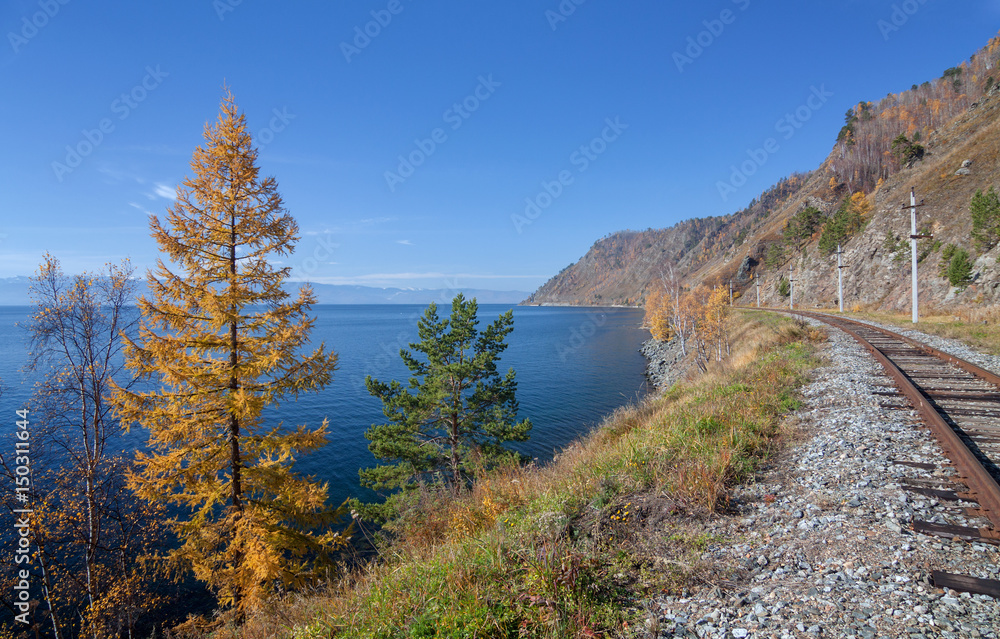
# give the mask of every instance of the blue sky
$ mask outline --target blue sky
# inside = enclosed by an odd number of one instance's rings
[[[1000,29],[1000,2],[852,0],[800,3],[727,0],[693,3],[612,0],[271,2],[240,0],[182,0],[164,3],[64,0],[4,0],[0,14],[0,112],[4,144],[0,162],[0,277],[31,274],[47,250],[74,273],[128,257],[142,270],[154,264],[158,249],[148,235],[147,212],[162,215],[186,174],[206,123],[216,119],[224,81],[231,87],[258,141],[263,172],[274,177],[303,234],[297,252],[287,260],[296,279],[377,286],[532,290],[585,253],[595,240],[615,230],[664,227],[686,218],[731,213],[790,171],[814,169],[828,154],[848,107],[938,76],[973,53]],[[756,166],[744,185],[731,170],[753,156]]]

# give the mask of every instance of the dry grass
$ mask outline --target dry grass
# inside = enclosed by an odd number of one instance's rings
[[[707,540],[695,532],[688,517],[705,516],[726,502],[727,487],[750,476],[759,462],[773,450],[783,414],[796,407],[795,390],[814,361],[811,342],[824,336],[791,320],[771,314],[745,313],[733,320],[733,357],[696,379],[676,385],[669,392],[615,412],[596,432],[566,448],[552,463],[542,467],[510,467],[497,470],[457,500],[441,490],[426,489],[420,508],[394,527],[395,537],[383,550],[381,558],[319,593],[289,596],[251,618],[238,634],[244,638],[285,637],[581,637],[621,631],[632,620],[626,610],[635,596],[646,592],[681,591],[720,578],[706,570],[699,559]],[[215,636],[236,636],[231,629],[222,629]]]
[[[967,306],[944,308],[927,305],[922,307],[918,325],[913,326],[910,313],[893,313],[866,309],[859,306],[853,309],[850,315],[895,326],[901,329],[914,329],[930,334],[962,341],[980,350],[995,355],[1000,355],[1000,306],[990,305]]]

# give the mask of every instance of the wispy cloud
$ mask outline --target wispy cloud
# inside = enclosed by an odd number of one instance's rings
[[[397,240],[396,243],[399,244],[409,246],[413,246],[413,242],[411,240],[407,239],[402,239],[404,240]]]
[[[123,182],[134,182],[140,184],[146,183],[146,179],[129,170],[120,168],[110,164],[104,164],[98,167],[98,172],[105,176],[105,182],[115,184]]]
[[[156,182],[153,193],[157,196],[165,199],[174,200],[176,199],[176,187],[167,185],[167,184]]]
[[[153,214],[147,208],[135,202],[128,202],[129,206],[135,208],[144,213],[148,215]]]

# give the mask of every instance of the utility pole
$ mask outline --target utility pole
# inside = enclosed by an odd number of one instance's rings
[[[910,236],[911,246],[911,266],[912,288],[912,299],[911,303],[912,311],[912,323],[918,323],[918,279],[917,264],[918,260],[917,251],[917,240],[932,237],[931,235],[920,235],[917,233],[916,218],[916,207],[925,205],[923,199],[918,205],[915,198],[915,189],[911,187],[910,203],[909,207],[905,206],[901,207],[910,209],[911,232]]]
[[[837,253],[838,285],[838,293],[839,309],[840,313],[844,313],[843,288],[842,282],[843,270],[842,260],[841,257],[843,252],[839,243],[838,242]]]
[[[790,306],[790,310],[794,310],[794,284],[795,280],[793,276],[792,268],[790,266],[789,275],[789,284]]]
[[[730,279],[729,282],[729,305],[732,306],[733,304],[733,290],[732,279]]]
[[[759,309],[760,305],[760,282],[759,278],[754,278],[756,290],[756,305]]]

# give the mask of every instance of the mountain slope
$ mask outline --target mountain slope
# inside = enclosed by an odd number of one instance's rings
[[[818,244],[825,225],[853,192],[865,193],[873,211],[864,218],[862,231],[844,243],[844,303],[896,310],[908,307],[910,291],[907,205],[911,186],[925,205],[919,209],[918,228],[935,236],[919,242],[921,302],[937,304],[994,302],[1000,299],[1000,272],[997,247],[977,256],[972,285],[958,289],[937,273],[942,249],[950,243],[973,251],[969,205],[973,193],[1000,183],[1000,89],[992,76],[1000,59],[1000,38],[995,38],[967,62],[945,71],[942,77],[874,102],[861,102],[850,111],[827,159],[814,172],[786,177],[744,209],[727,216],[684,221],[667,229],[619,232],[598,240],[583,258],[546,282],[525,304],[642,304],[650,289],[672,273],[686,285],[733,283],[738,294],[753,294],[753,276],[761,281],[762,304],[788,304],[777,292],[778,280],[794,272],[796,304],[830,307],[838,302],[836,256],[820,251]],[[816,226],[801,233],[796,225],[807,208],[815,209]]]

